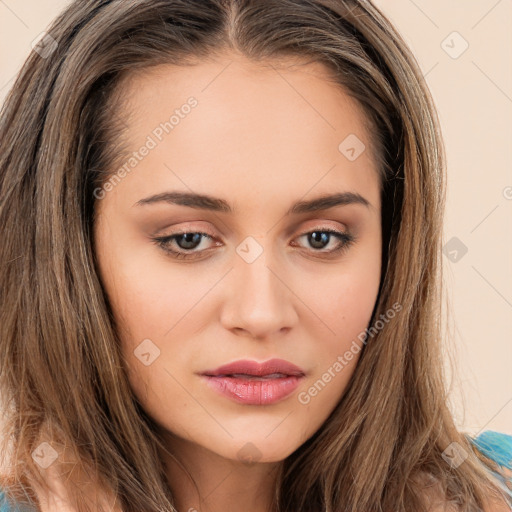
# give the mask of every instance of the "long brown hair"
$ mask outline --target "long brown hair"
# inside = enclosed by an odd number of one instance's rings
[[[9,478],[2,482],[15,499],[38,502],[33,485],[43,486],[47,483],[36,461],[38,450],[56,450],[60,456],[53,467],[59,467],[73,505],[80,511],[100,510],[76,475],[112,493],[121,511],[176,511],[159,452],[163,448],[157,427],[136,401],[127,380],[111,310],[97,271],[92,233],[96,190],[123,159],[123,121],[119,115],[121,79],[135,70],[166,63],[189,65],[229,49],[255,61],[276,62],[296,57],[325,64],[340,87],[358,101],[372,134],[372,148],[381,176],[383,247],[383,274],[371,324],[398,302],[402,311],[364,346],[356,369],[341,401],[319,430],[283,462],[276,485],[276,506],[280,512],[425,511],[424,487],[431,481],[461,510],[475,510],[500,491],[480,463],[499,468],[474,450],[465,435],[457,431],[447,404],[441,353],[441,245],[445,191],[445,157],[436,111],[421,72],[411,52],[391,22],[368,0],[82,0],[72,2],[50,27],[45,49],[30,54],[2,109],[0,121],[0,380],[5,428],[2,441]],[[441,453],[454,441],[470,454],[457,468],[449,466]]]

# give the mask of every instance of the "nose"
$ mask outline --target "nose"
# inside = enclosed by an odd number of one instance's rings
[[[295,306],[296,297],[293,293],[293,285],[290,281],[289,275],[276,262],[270,258],[269,251],[264,250],[262,254],[254,261],[250,263],[237,256],[233,269],[227,277],[225,284],[227,290],[221,316],[221,324],[227,329],[236,333],[259,339],[265,339],[288,331],[296,324],[298,317]]]

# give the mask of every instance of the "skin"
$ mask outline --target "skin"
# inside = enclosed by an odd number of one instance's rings
[[[368,326],[377,296],[381,272],[381,229],[379,179],[362,111],[348,95],[326,78],[326,70],[318,63],[299,64],[253,63],[237,55],[228,54],[190,67],[160,66],[131,76],[123,85],[124,102],[121,111],[127,122],[126,138],[131,150],[136,152],[159,124],[193,96],[199,104],[120,181],[98,201],[94,234],[101,278],[114,312],[131,385],[138,400],[166,435],[169,450],[183,461],[199,486],[201,497],[171,457],[163,454],[179,510],[269,512],[275,471],[280,463],[318,430],[341,399],[357,364],[358,352],[307,405],[300,402],[297,395],[309,389],[353,343]],[[267,406],[239,404],[210,389],[196,373],[240,359],[263,361],[275,357],[287,360],[301,367],[306,374],[296,392],[283,400]],[[225,199],[236,213],[215,212],[162,202],[138,205],[141,199],[168,191],[194,192]],[[181,231],[209,233],[214,239],[203,238],[195,249],[197,259],[176,260],[151,240],[156,236],[172,235]],[[370,206],[354,203],[308,213],[285,215],[294,202],[336,192],[354,192],[364,197]],[[326,255],[341,244],[334,235],[319,249],[306,234],[327,228],[352,234],[357,239],[343,251]],[[351,162],[337,147],[350,134],[355,134],[368,148]],[[145,338],[161,351],[147,367],[133,353]],[[248,236],[263,249],[261,255],[249,264],[236,250]],[[239,450],[249,445],[256,462],[249,464],[242,459]],[[186,253],[186,246],[178,236],[170,247]]]

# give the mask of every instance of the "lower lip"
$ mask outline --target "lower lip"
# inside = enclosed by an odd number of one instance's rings
[[[229,377],[219,377],[203,375],[208,385],[216,391],[225,396],[232,399],[237,402],[252,405],[266,405],[275,403],[285,398],[295,391],[303,377],[301,376],[290,376],[281,378],[269,379],[249,379]]]

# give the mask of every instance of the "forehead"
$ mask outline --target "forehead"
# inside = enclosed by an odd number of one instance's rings
[[[166,64],[135,71],[127,75],[121,83],[122,110],[132,118],[142,130],[149,131],[151,121],[167,117],[191,96],[195,96],[201,104],[201,116],[204,121],[213,121],[210,116],[216,116],[217,126],[221,123],[227,127],[230,120],[237,123],[237,127],[250,126],[261,126],[260,120],[268,120],[265,132],[275,136],[270,121],[310,121],[301,128],[289,123],[288,130],[298,132],[326,131],[328,127],[333,132],[350,127],[362,137],[367,136],[367,121],[361,108],[340,84],[336,83],[329,68],[319,62],[302,60],[295,58],[256,62],[233,54],[225,54],[214,58],[181,66]],[[322,129],[318,129],[319,122]]]
[[[336,183],[339,189],[369,188],[378,181],[377,167],[369,150],[370,144],[368,125],[363,112],[355,100],[330,78],[329,70],[320,63],[296,60],[255,62],[230,54],[184,66],[166,64],[139,71],[128,76],[121,85],[121,113],[126,121],[127,129],[125,135],[130,151],[135,151],[151,138],[156,144],[129,178],[134,187],[151,192],[148,181],[156,184],[162,176],[167,183],[171,168],[188,186],[196,191],[204,185],[207,193],[225,197],[226,186],[241,185],[253,193],[297,187],[294,196],[306,194],[308,187],[315,186],[319,193],[327,191]],[[346,148],[353,145],[360,154],[356,159],[347,158]],[[194,97],[195,107],[184,108],[190,101]]]

